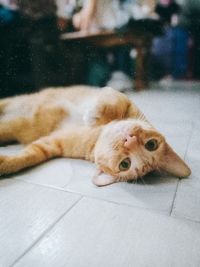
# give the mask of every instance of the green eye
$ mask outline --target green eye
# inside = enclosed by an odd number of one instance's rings
[[[128,158],[127,158],[122,161],[121,162],[119,165],[119,170],[121,171],[125,171],[129,169],[131,165],[131,160]]]
[[[145,144],[145,148],[149,151],[155,151],[158,147],[158,141],[156,139],[152,139],[150,140]]]

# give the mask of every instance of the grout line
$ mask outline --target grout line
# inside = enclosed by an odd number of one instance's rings
[[[101,201],[107,202],[115,205],[122,206],[126,207],[140,210],[147,211],[157,214],[162,215],[169,217],[169,211],[167,208],[166,210],[162,209],[163,210],[156,209],[145,207],[144,207],[133,205],[126,203],[119,202],[112,200],[104,198],[103,198],[96,196],[88,195],[79,192],[82,196],[82,197],[96,200]],[[66,189],[67,192],[72,193],[78,193],[74,191],[69,189]]]
[[[115,201],[109,200],[106,199],[93,196],[86,195],[82,194],[83,198],[93,199],[95,200],[107,202],[111,204],[117,205],[139,210],[148,211],[152,213],[169,217],[169,212],[164,210],[159,210],[143,207],[141,207],[125,203],[120,203]]]
[[[49,185],[34,183],[29,181],[25,181],[20,179],[15,179],[21,182],[24,182],[28,184],[39,186],[50,189],[57,190],[68,193],[79,195],[79,196],[88,198],[102,201],[106,201],[106,202],[118,205],[126,206],[132,208],[136,208],[144,210],[147,210],[155,212],[160,212],[162,214],[168,214],[169,216],[169,212],[166,210],[159,210],[142,207],[137,206],[126,203],[121,203],[113,200],[102,198],[97,196],[93,196],[89,195],[66,188],[61,188]]]
[[[26,249],[25,250],[10,266],[10,267],[14,267],[16,263],[20,261],[36,244],[50,231],[54,228],[55,225],[61,221],[64,216],[68,213],[80,202],[83,197],[81,195],[80,198],[70,207],[60,216],[41,234],[30,246]]]
[[[175,204],[175,200],[177,195],[179,184],[181,180],[179,177],[177,183],[175,190],[174,196],[172,202],[170,211],[169,216],[172,216],[172,214]]]
[[[24,182],[28,184],[39,186],[49,189],[57,190],[68,193],[79,195],[79,196],[84,197],[101,201],[103,201],[117,205],[126,206],[126,207],[139,209],[146,210],[164,215],[169,216],[169,211],[167,210],[161,210],[150,208],[142,207],[134,205],[129,204],[127,203],[123,203],[108,199],[103,198],[96,196],[88,195],[84,193],[80,192],[77,192],[73,190],[66,188],[61,188],[49,185],[34,183],[29,181],[25,181],[20,179],[15,179],[21,182]]]
[[[192,125],[190,133],[188,140],[188,141],[184,155],[183,159],[184,157],[184,161],[185,159],[189,149],[189,145],[190,145],[194,130],[195,126],[194,122],[192,121],[191,125]],[[177,185],[175,190],[174,197],[172,201],[171,209],[170,210],[170,214],[169,214],[171,217],[174,208],[175,206],[175,202],[177,195],[179,185],[182,179],[184,179],[184,178],[178,178]],[[186,179],[188,178],[185,178],[185,180]]]
[[[88,198],[89,199],[94,199],[100,201],[108,202],[108,203],[120,206],[125,206],[129,208],[133,208],[135,209],[144,211],[144,210],[152,214],[159,216],[163,216],[169,218],[171,217],[172,219],[179,220],[183,220],[187,222],[194,223],[199,225],[200,223],[200,221],[191,219],[191,218],[186,217],[182,216],[169,216],[169,213],[164,213],[164,210],[159,210],[159,213],[158,210],[155,210],[147,208],[135,206],[133,206],[129,204],[125,204],[116,202],[103,199],[100,199],[95,197],[83,195],[83,200]]]
[[[62,186],[64,187],[59,187],[51,185],[46,184],[42,184],[38,182],[28,181],[30,180],[25,180],[21,178],[13,178],[17,181],[24,182],[22,183],[29,184],[37,186],[40,186],[46,188],[52,189],[54,190],[66,192],[73,193],[79,195],[83,195],[77,192],[71,192],[65,189],[65,187],[66,185]]]
[[[21,182],[25,182],[26,183],[51,189],[73,194],[80,196],[81,196],[81,200],[83,198],[93,199],[95,200],[107,202],[112,204],[126,207],[150,212],[156,214],[168,217],[171,216],[171,209],[169,210],[162,210],[144,207],[133,205],[127,203],[123,203],[108,199],[103,198],[96,196],[89,195],[66,188],[61,188],[49,185],[40,184],[22,180],[20,179],[15,179]],[[194,223],[200,223],[199,221],[193,220],[191,218],[176,216],[178,217],[173,217],[175,218],[183,219]],[[178,180],[177,183],[179,182]],[[176,187],[177,189],[177,186]]]
[[[192,223],[200,225],[200,221],[198,220],[187,217],[188,216],[178,215],[176,214],[174,217],[172,214],[171,218],[182,220]]]

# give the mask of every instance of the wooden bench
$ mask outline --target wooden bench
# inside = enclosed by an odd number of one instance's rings
[[[66,44],[80,43],[83,45],[88,45],[95,49],[95,47],[109,48],[111,47],[118,46],[129,45],[136,49],[137,52],[136,57],[136,65],[135,74],[133,75],[134,83],[133,83],[136,90],[140,90],[143,89],[148,88],[149,84],[149,77],[148,73],[149,69],[149,59],[152,40],[153,37],[152,34],[144,33],[129,31],[124,32],[104,31],[99,32],[81,32],[65,33],[61,35],[61,40]]]

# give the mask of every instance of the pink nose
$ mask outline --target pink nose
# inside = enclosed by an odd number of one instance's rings
[[[133,136],[129,134],[127,136],[126,134],[124,146],[128,148],[134,148],[137,144],[137,137],[133,135]]]

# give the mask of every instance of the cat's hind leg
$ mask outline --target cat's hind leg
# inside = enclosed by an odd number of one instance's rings
[[[0,155],[0,175],[9,174],[14,173],[26,168],[37,165],[50,159],[56,157],[62,156],[62,150],[58,141],[58,140],[51,136],[47,136],[49,137],[43,137],[32,143],[26,146],[21,152],[16,155],[12,156],[4,156]]]

